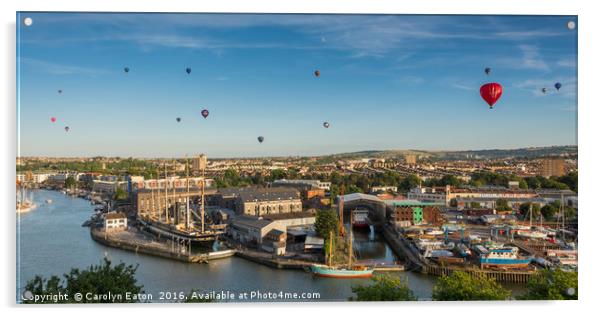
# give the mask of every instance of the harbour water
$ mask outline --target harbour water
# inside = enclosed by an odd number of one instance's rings
[[[246,292],[250,301],[270,301],[275,299],[251,299],[252,294],[285,293],[318,293],[319,297],[314,296],[310,299],[291,299],[295,301],[345,301],[353,295],[351,289],[353,285],[366,283],[370,280],[337,279],[317,278],[304,271],[290,270],[277,270],[236,257],[213,261],[208,264],[192,264],[155,257],[103,246],[93,241],[90,237],[88,228],[80,225],[93,214],[93,206],[86,200],[67,196],[55,191],[37,190],[34,194],[34,202],[39,205],[34,211],[18,215],[17,228],[17,293],[21,293],[26,283],[36,275],[47,277],[54,275],[62,276],[72,268],[82,269],[101,262],[106,255],[114,264],[122,262],[139,266],[135,276],[145,292],[151,294],[154,302],[162,302],[161,297],[162,293],[168,293],[164,297],[183,292],[187,295],[193,289],[201,293],[229,291],[237,296]],[[383,262],[392,262],[396,259],[392,251],[380,235],[357,232],[354,245],[359,259]],[[406,279],[414,293],[422,300],[429,300],[435,279],[431,276],[408,272],[395,272],[396,276]],[[44,202],[48,199],[54,200],[50,205]]]

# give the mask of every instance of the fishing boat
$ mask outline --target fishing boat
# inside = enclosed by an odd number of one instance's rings
[[[500,247],[496,248],[488,249],[488,251],[480,256],[480,264],[482,268],[495,267],[511,267],[515,268],[522,267],[526,267],[532,262],[532,257],[520,257],[518,253],[519,249],[516,247]]]
[[[353,236],[352,229],[349,229],[348,238],[349,242],[348,246],[349,250],[349,260],[347,266],[336,266],[332,265],[333,232],[330,233],[330,243],[328,259],[328,264],[313,264],[310,268],[311,272],[316,276],[334,278],[370,278],[375,270],[370,267],[354,265],[352,264],[353,258]]]

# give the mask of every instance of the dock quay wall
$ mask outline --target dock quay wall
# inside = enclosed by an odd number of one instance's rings
[[[106,246],[112,247],[149,255],[185,262],[198,263],[205,263],[209,260],[228,257],[234,255],[235,251],[234,250],[217,252],[208,254],[194,254],[190,255],[174,251],[166,247],[159,247],[148,244],[135,242],[135,239],[125,239],[117,238],[114,234],[106,232],[102,230],[94,228],[90,228],[90,232],[91,238],[97,242]]]

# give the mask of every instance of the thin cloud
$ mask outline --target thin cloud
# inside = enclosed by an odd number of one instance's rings
[[[469,91],[475,91],[476,88],[471,86],[462,84],[455,83],[450,85],[452,86],[452,87],[457,89]]]
[[[524,44],[519,46],[519,48],[523,54],[522,59],[522,64],[521,62],[522,67],[530,69],[534,69],[538,70],[549,71],[549,67],[541,55],[537,46],[533,45],[528,45]]]
[[[104,69],[92,68],[77,66],[60,64],[41,60],[24,57],[19,58],[19,62],[23,65],[30,67],[38,71],[47,73],[55,75],[82,75],[94,77],[96,76],[109,74],[111,72]]]
[[[421,77],[411,75],[407,75],[399,78],[399,82],[401,83],[414,84],[421,84],[425,82],[425,79]]]

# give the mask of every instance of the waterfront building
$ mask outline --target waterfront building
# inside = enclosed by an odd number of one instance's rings
[[[263,239],[261,246],[262,250],[272,253],[275,255],[284,255],[286,252],[286,246],[287,234],[281,230],[275,229],[271,229]]]
[[[444,222],[444,218],[441,212],[440,208],[444,206],[442,203],[426,202],[414,200],[398,200],[387,203],[388,206],[392,208],[391,219],[396,225],[401,227],[405,226],[409,223],[412,225],[428,224],[439,225]]]
[[[113,181],[97,180],[93,180],[92,191],[99,193],[114,194],[117,190],[118,189],[127,190],[127,181]]]
[[[273,214],[303,212],[300,192],[295,189],[278,187],[274,188],[248,187],[243,188],[229,188],[219,189],[215,200],[218,206],[222,208],[232,209],[238,214],[242,214],[252,216],[263,216]]]
[[[104,215],[104,227],[105,231],[118,230],[126,230],[127,228],[127,217],[124,213],[116,212],[112,212]]]
[[[229,226],[228,231],[233,239],[244,244],[248,244],[255,245],[259,247],[262,245],[264,239],[269,232],[273,230],[277,230],[286,233],[287,228],[283,223],[276,221],[272,221],[262,218],[247,216],[238,216],[234,218]]]
[[[167,199],[165,196],[165,189],[140,189],[133,192],[133,206],[136,210],[138,215],[164,212],[166,199],[169,206],[178,204],[186,206],[187,197],[189,201],[193,201],[201,196],[201,188],[197,187],[191,187],[190,189],[182,188],[176,188],[175,190],[172,188],[167,190]],[[206,200],[214,199],[217,190],[205,190],[205,194]]]
[[[252,189],[244,190],[239,193],[235,207],[236,213],[254,216],[261,216],[273,214],[289,213],[302,212],[302,204],[299,193],[296,189],[274,188],[266,188],[264,189]]]

